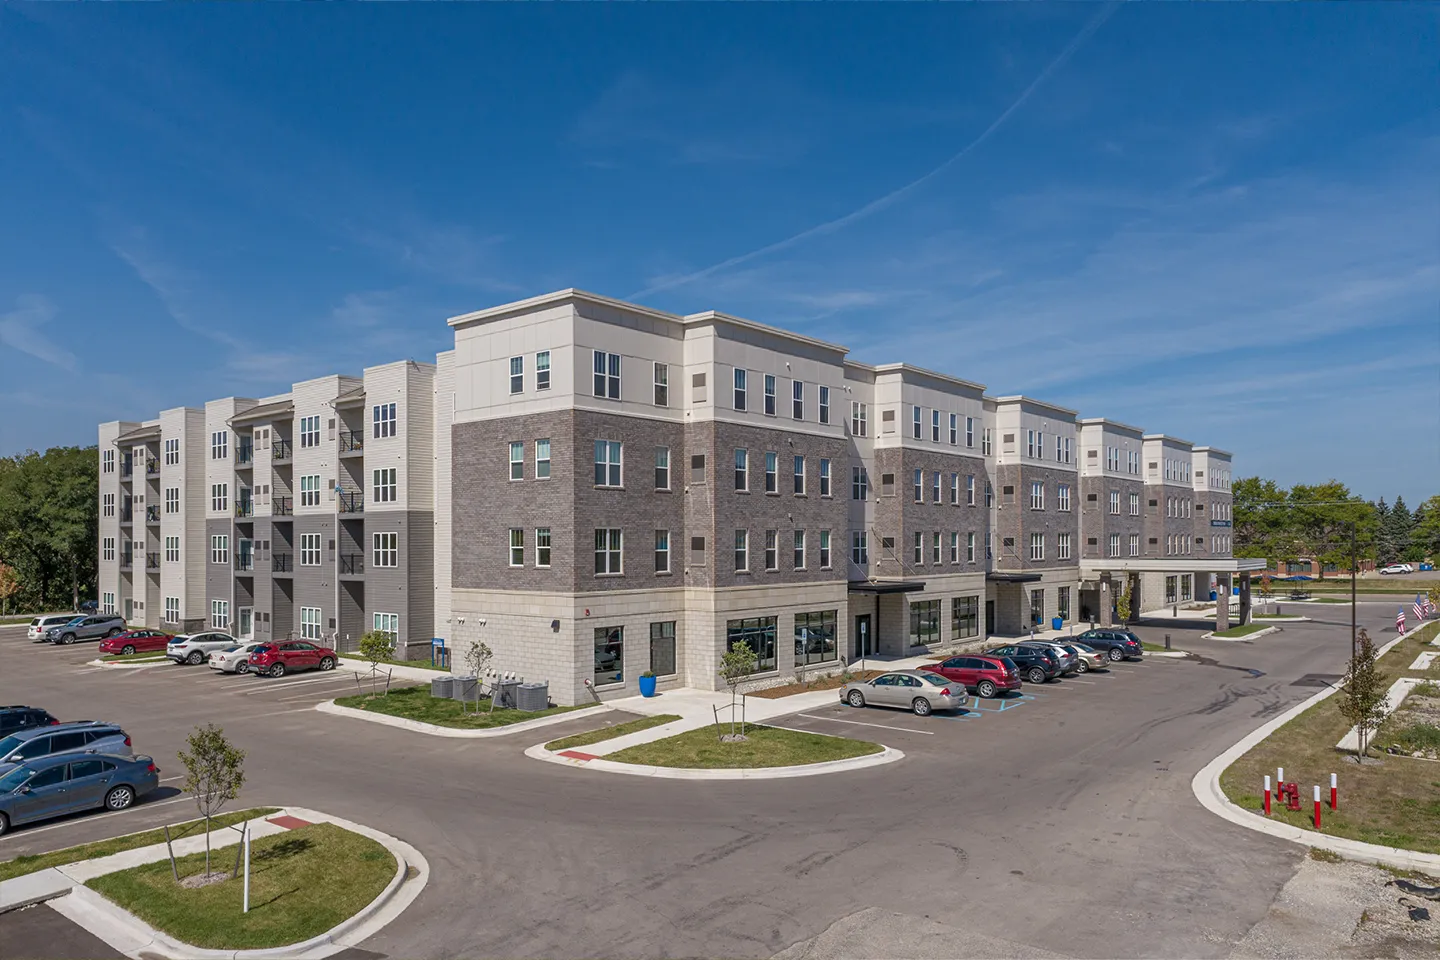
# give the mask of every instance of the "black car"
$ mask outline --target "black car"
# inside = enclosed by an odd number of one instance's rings
[[[58,724],[59,721],[43,709],[20,705],[0,706],[0,739],[19,731]]]
[[[1023,680],[1027,682],[1038,684],[1056,678],[1062,671],[1057,657],[1049,650],[1013,644],[986,650],[983,655],[989,657],[1007,657],[1016,665]]]
[[[1089,630],[1073,638],[1105,653],[1111,662],[1115,662],[1124,659],[1140,659],[1143,655],[1143,646],[1140,638],[1131,632],[1122,628],[1099,628]]]

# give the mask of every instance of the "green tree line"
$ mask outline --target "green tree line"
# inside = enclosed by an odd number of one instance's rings
[[[9,595],[4,602],[10,611],[31,612],[77,609],[82,601],[96,599],[98,515],[98,455],[93,447],[53,447],[42,453],[32,451],[0,458],[0,565],[4,566]]]

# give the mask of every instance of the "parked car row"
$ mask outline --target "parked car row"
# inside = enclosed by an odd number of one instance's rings
[[[1110,628],[1088,631],[1075,638],[1052,641],[1026,640],[996,647],[977,654],[961,654],[911,670],[895,670],[865,681],[853,681],[840,688],[840,700],[856,708],[871,705],[906,708],[923,717],[936,710],[958,709],[970,693],[987,699],[1020,690],[1024,683],[1043,684],[1061,677],[1107,667],[1108,663],[1141,658],[1144,648],[1139,638],[1126,629]]]
[[[52,615],[34,618],[27,629],[27,638],[34,642],[43,641],[60,644],[72,644],[79,640],[96,640],[115,636],[126,631],[127,625],[123,617],[108,615]]]
[[[306,640],[242,641],[223,633],[202,633],[173,637],[165,648],[165,656],[178,664],[198,665],[204,661],[212,669],[227,673],[252,674],[278,678],[290,672],[314,669],[325,671],[334,669],[340,660],[336,650]]]

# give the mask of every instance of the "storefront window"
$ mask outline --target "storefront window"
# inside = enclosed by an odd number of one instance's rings
[[[1165,579],[1165,602],[1174,604],[1177,600],[1177,576],[1167,576]]]
[[[1180,583],[1180,587],[1181,593],[1179,598],[1183,601],[1189,601],[1192,597],[1192,577],[1186,576],[1181,578]]]
[[[795,618],[794,635],[796,666],[832,661],[837,658],[836,633],[837,610],[797,614]]]
[[[912,646],[938,643],[940,639],[940,600],[929,600],[927,601],[911,601],[910,606],[910,642]]]
[[[594,628],[594,685],[598,687],[606,685],[622,683],[624,679],[623,670],[623,651],[624,645],[623,626]]]
[[[1070,604],[1071,592],[1071,588],[1067,586],[1058,588],[1058,615],[1064,621],[1069,621],[1071,618],[1071,608]]]
[[[1031,608],[1031,623],[1037,625],[1043,625],[1045,617],[1044,592],[1043,589],[1037,589],[1030,592]]]
[[[650,623],[650,670],[658,676],[668,676],[676,674],[675,645],[675,621]]]
[[[746,642],[757,657],[757,671],[775,670],[777,666],[776,659],[777,619],[773,617],[727,620],[727,650],[732,649],[738,642]]]
[[[974,596],[952,598],[952,633],[954,639],[962,639],[978,636],[979,630],[979,596]]]

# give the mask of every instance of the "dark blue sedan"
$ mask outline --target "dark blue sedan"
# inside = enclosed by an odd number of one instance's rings
[[[128,757],[104,754],[89,754],[78,756],[72,754],[47,757],[24,763],[0,776],[0,836],[13,826],[96,808],[118,811],[130,807],[136,799],[158,788],[160,771],[149,756]]]

